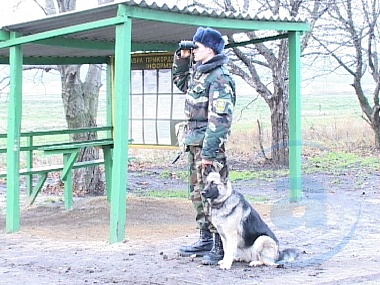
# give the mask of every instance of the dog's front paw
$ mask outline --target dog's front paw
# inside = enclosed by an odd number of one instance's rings
[[[228,270],[231,269],[232,263],[233,262],[229,262],[223,259],[218,262],[220,268],[224,270]]]
[[[249,263],[249,266],[252,266],[250,267],[254,266],[255,267],[264,265],[265,264],[261,261],[252,261]]]

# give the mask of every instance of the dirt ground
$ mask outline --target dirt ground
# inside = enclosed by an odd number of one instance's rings
[[[272,182],[256,180],[234,182],[235,189],[260,201],[251,203],[268,223],[279,239],[281,248],[296,247],[304,252],[296,263],[287,264],[282,268],[261,267],[257,268],[248,267],[246,263],[234,263],[230,271],[222,271],[218,267],[202,266],[199,258],[180,258],[176,252],[180,245],[194,242],[198,236],[194,221],[194,213],[190,201],[183,199],[169,199],[149,198],[140,195],[144,189],[186,189],[186,184],[175,178],[160,178],[158,170],[129,173],[126,237],[125,243],[108,244],[109,205],[104,197],[75,198],[75,208],[69,212],[64,209],[62,199],[56,196],[40,195],[34,206],[26,206],[22,200],[21,228],[18,233],[5,234],[5,187],[0,185],[0,284],[26,284],[30,285],[59,284],[164,284],[173,285],[198,284],[380,284],[380,207],[379,174],[374,172],[364,178],[352,173],[341,175],[325,174],[305,175],[303,182],[304,196],[300,203],[288,203],[287,179],[279,178]]]

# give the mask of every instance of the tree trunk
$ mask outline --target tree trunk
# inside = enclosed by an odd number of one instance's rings
[[[61,76],[62,92],[62,96],[67,124],[70,129],[74,128],[91,127],[96,126],[99,89],[101,85],[101,67],[97,65],[90,65],[85,82],[82,84],[80,80],[80,66],[76,65],[70,65],[66,66],[58,66]],[[105,185],[102,181],[99,167],[89,167],[76,170],[74,175],[73,184],[75,191],[79,194],[85,194],[100,195],[104,194]],[[78,157],[78,161],[87,161],[100,158],[98,149],[92,148],[84,148]],[[97,138],[97,133],[81,133],[72,135],[72,141],[92,140]]]
[[[272,97],[270,106],[271,114],[272,138],[272,160],[275,164],[280,165],[288,165],[289,161],[289,150],[288,146],[289,136],[289,126],[288,121],[289,117],[288,112],[288,94],[282,90],[277,87],[276,96]]]
[[[376,125],[374,125],[375,141],[375,147],[376,149],[380,149],[380,125],[378,124]]]
[[[99,90],[101,86],[101,65],[90,65],[84,83],[81,82],[80,75],[80,65],[70,65],[66,66],[57,66],[61,76],[62,96],[68,129],[74,128],[91,127],[96,126]],[[102,181],[99,167],[88,167],[75,170],[73,182],[73,188],[77,194],[86,194],[88,193],[93,195],[104,194],[105,185]],[[45,11],[47,15],[76,10],[76,0],[45,0]],[[81,151],[77,161],[87,161],[99,158],[99,150],[92,148],[86,148]],[[73,135],[71,139],[75,141],[92,140],[97,138],[97,133],[86,133]],[[113,2],[109,0],[98,0],[99,5],[104,3]]]
[[[375,143],[375,148],[379,150],[380,148],[380,115],[379,117],[380,108],[378,96],[378,92],[375,90],[373,99],[374,105],[372,108],[366,96],[361,83],[361,76],[356,75],[354,81],[353,86],[361,108],[365,117],[364,118],[374,131]],[[380,89],[380,82],[376,82],[378,87]],[[380,77],[379,80],[380,81]]]
[[[278,51],[278,57],[273,59],[275,63],[271,63],[272,67],[273,91],[273,96],[268,98],[271,112],[272,138],[272,161],[276,164],[286,166],[289,164],[289,110],[288,111],[289,101],[288,81],[289,73],[288,40],[281,40]]]

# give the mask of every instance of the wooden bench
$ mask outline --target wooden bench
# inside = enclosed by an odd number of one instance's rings
[[[54,165],[38,167],[29,168],[29,169],[26,168],[20,169],[19,174],[22,175],[37,175],[38,177],[37,184],[33,187],[31,192],[28,193],[27,202],[30,206],[33,204],[37,196],[40,192],[48,176],[48,173],[61,171],[64,169],[64,165],[62,164],[60,165]],[[81,168],[86,167],[96,166],[104,164],[104,159],[96,159],[98,160],[87,161],[74,163],[71,169],[77,169]],[[6,178],[7,174],[7,171],[0,171],[0,178]]]
[[[30,147],[23,147],[25,151],[35,149],[33,150],[41,151],[46,155],[63,155],[63,164],[59,165],[54,165],[39,167],[35,167],[20,169],[19,174],[27,176],[37,175],[38,179],[36,185],[28,189],[28,193],[27,203],[33,204],[37,196],[40,192],[50,172],[57,172],[61,171],[61,179],[64,183],[64,193],[65,209],[72,209],[73,205],[72,172],[73,169],[96,166],[104,164],[105,168],[105,173],[107,184],[106,188],[108,201],[110,198],[111,193],[110,193],[112,177],[112,157],[113,139],[109,138],[105,139],[99,139],[91,141],[80,141],[68,142]],[[102,148],[104,159],[91,160],[91,161],[76,162],[77,159],[81,150],[88,147],[93,148],[91,147]],[[7,178],[7,171],[0,171],[0,178]],[[135,157],[128,157],[128,161],[133,160]],[[133,142],[129,139],[129,143]]]
[[[95,166],[105,164],[106,180],[109,184],[112,176],[112,157],[113,139],[96,139],[98,140],[88,141],[70,142],[46,145],[41,146],[36,148],[37,151],[42,151],[46,155],[52,155],[63,154],[63,165],[57,165],[20,169],[19,174],[28,176],[37,175],[38,179],[37,184],[29,190],[27,202],[32,205],[40,192],[50,172],[62,171],[61,178],[64,183],[64,200],[66,209],[72,209],[73,205],[72,172],[73,169]],[[93,160],[91,161],[76,162],[76,161],[81,150],[88,147],[90,148],[95,147],[102,148],[103,150],[104,159]],[[7,172],[3,170],[0,174],[0,178],[3,178],[7,176]],[[107,196],[110,195],[109,191],[110,187],[107,187]]]
[[[104,152],[104,156],[108,155],[110,151],[113,146],[113,139],[101,139],[99,140],[89,141],[73,142],[58,144],[47,146],[37,148],[37,150],[43,151],[45,155],[63,154],[64,158],[64,167],[62,173],[62,181],[67,177],[68,173],[72,169],[75,162],[81,150],[81,149],[89,147],[101,147]]]
[[[72,209],[73,205],[72,173],[73,167],[78,168],[93,165],[93,161],[77,162],[76,161],[78,157],[81,150],[85,148],[102,148],[104,157],[104,159],[102,162],[105,166],[105,173],[107,184],[107,197],[109,197],[110,182],[112,177],[112,157],[113,139],[97,139],[99,140],[88,141],[84,141],[64,143],[41,147],[36,149],[42,151],[47,155],[63,154],[63,166],[62,170],[61,179],[64,183],[64,193],[65,209]],[[43,182],[41,186],[42,188]]]

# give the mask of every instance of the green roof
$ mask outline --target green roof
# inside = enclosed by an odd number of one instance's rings
[[[254,30],[267,31],[270,36],[291,31],[298,31],[303,32],[309,30],[309,25],[300,19],[272,17],[266,18],[248,14],[209,10],[193,7],[168,6],[167,4],[159,5],[155,2],[137,1],[121,1],[104,5],[91,9],[64,13],[31,21],[3,26],[0,31],[0,63],[8,63],[9,47],[14,45],[23,44],[24,64],[47,64],[54,61],[58,61],[62,64],[75,63],[101,63],[106,61],[109,57],[114,55],[115,39],[115,26],[122,23],[124,19],[117,15],[119,4],[124,5],[128,16],[132,19],[132,51],[168,51],[175,50],[179,41],[192,38],[197,26],[208,26],[216,28],[224,35],[231,35]],[[17,39],[10,40],[10,36],[12,32],[19,34]]]

